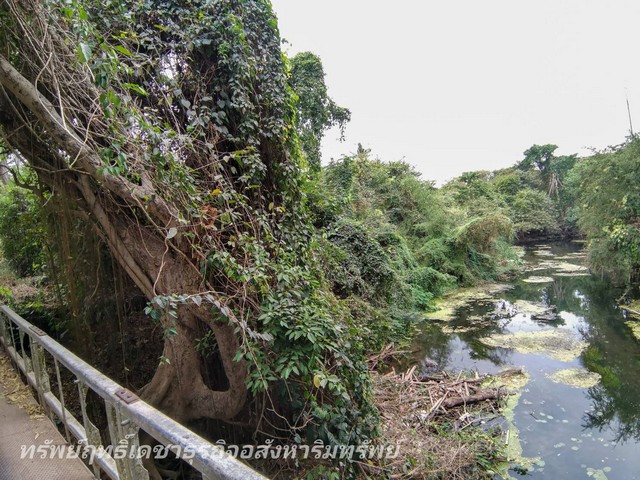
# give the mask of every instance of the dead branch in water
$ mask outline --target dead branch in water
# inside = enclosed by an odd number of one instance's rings
[[[494,400],[499,399],[501,395],[499,390],[489,390],[487,391],[462,397],[458,397],[445,400],[441,405],[445,408],[451,408],[456,407],[462,405],[466,405],[475,403],[480,402],[486,400]]]

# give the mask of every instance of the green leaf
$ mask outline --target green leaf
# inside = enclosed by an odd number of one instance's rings
[[[132,90],[144,96],[147,96],[148,94],[144,88],[137,84],[131,83],[123,83],[123,87],[128,88],[126,89]]]
[[[168,232],[166,237],[167,239],[171,239],[175,237],[177,234],[177,228],[175,227],[171,227]]]
[[[79,43],[77,52],[79,60],[83,63],[87,63],[89,59],[90,59],[92,55],[92,51],[90,46],[88,44],[84,43],[80,42],[82,43]]]
[[[231,223],[231,215],[227,212],[225,212],[220,215],[220,220],[223,225]]]
[[[118,45],[114,47],[115,50],[127,56],[128,57],[133,57],[134,55],[128,49],[121,45]]]

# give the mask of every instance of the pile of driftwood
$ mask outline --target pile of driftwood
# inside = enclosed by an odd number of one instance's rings
[[[384,466],[391,478],[439,478],[456,479],[477,478],[477,455],[496,447],[482,435],[462,435],[462,430],[482,424],[493,425],[501,419],[498,401],[511,392],[500,384],[515,385],[519,376],[525,373],[520,369],[511,369],[489,376],[474,374],[464,377],[462,373],[455,376],[442,372],[431,375],[420,374],[415,366],[400,374],[394,370],[384,374],[373,371],[375,402],[381,414],[383,437],[388,444],[400,446],[400,456]],[[376,363],[382,363],[379,357]]]
[[[437,376],[424,375],[416,373],[416,365],[404,373],[397,373],[393,370],[383,375],[374,374],[378,407],[384,412],[406,413],[402,407],[406,407],[419,417],[423,423],[438,415],[448,414],[450,409],[486,401],[496,401],[507,393],[502,387],[483,387],[482,384],[487,380],[487,376],[462,377],[462,372],[456,377],[449,376],[445,371]],[[510,375],[522,372],[517,369],[503,372],[498,375]]]
[[[395,350],[394,344],[389,344],[378,353],[369,357],[369,365],[374,378],[378,403],[388,400],[407,402],[423,406],[428,406],[428,413],[429,417],[440,414],[446,414],[448,409],[480,402],[487,400],[496,401],[507,393],[501,386],[490,388],[481,386],[490,377],[486,375],[479,376],[476,372],[473,377],[463,377],[462,371],[454,378],[444,371],[437,375],[430,375],[417,372],[417,366],[412,367],[404,373],[398,373],[393,369],[385,374],[379,374],[376,369],[394,360],[401,354],[408,353]],[[496,379],[523,374],[523,370],[519,368],[505,370],[491,376],[495,385]]]

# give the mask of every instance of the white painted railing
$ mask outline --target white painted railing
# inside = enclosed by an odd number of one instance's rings
[[[54,414],[63,423],[67,437],[67,441],[71,442],[70,434],[80,443],[98,452],[93,458],[92,465],[96,478],[100,478],[100,470],[113,480],[148,480],[149,476],[138,454],[113,455],[115,447],[126,444],[127,452],[140,452],[138,432],[142,430],[190,464],[202,474],[203,479],[256,480],[265,478],[217,446],[204,439],[151,406],[82,360],[39,329],[28,322],[6,306],[0,306],[0,341],[11,358],[26,377],[29,383],[37,392],[39,402],[50,416]],[[99,429],[92,423],[87,414],[86,396],[90,389],[104,401],[107,416],[111,449],[105,449],[101,442]],[[60,372],[61,364],[74,375],[77,384],[82,416],[80,421],[66,408]],[[47,365],[47,355],[51,357],[55,371],[58,388],[58,396],[52,391]]]

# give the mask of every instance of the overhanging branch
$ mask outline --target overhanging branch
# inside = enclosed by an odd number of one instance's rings
[[[32,83],[13,67],[7,59],[0,54],[0,84],[31,112],[41,123],[58,148],[65,151],[75,164],[79,166],[81,172],[89,175],[99,182],[110,191],[128,203],[138,205],[143,204],[147,212],[155,217],[159,223],[166,225],[171,224],[173,216],[172,210],[161,198],[148,182],[142,187],[131,182],[121,176],[111,175],[102,170],[103,163],[99,155],[90,148],[62,118],[55,107]]]

